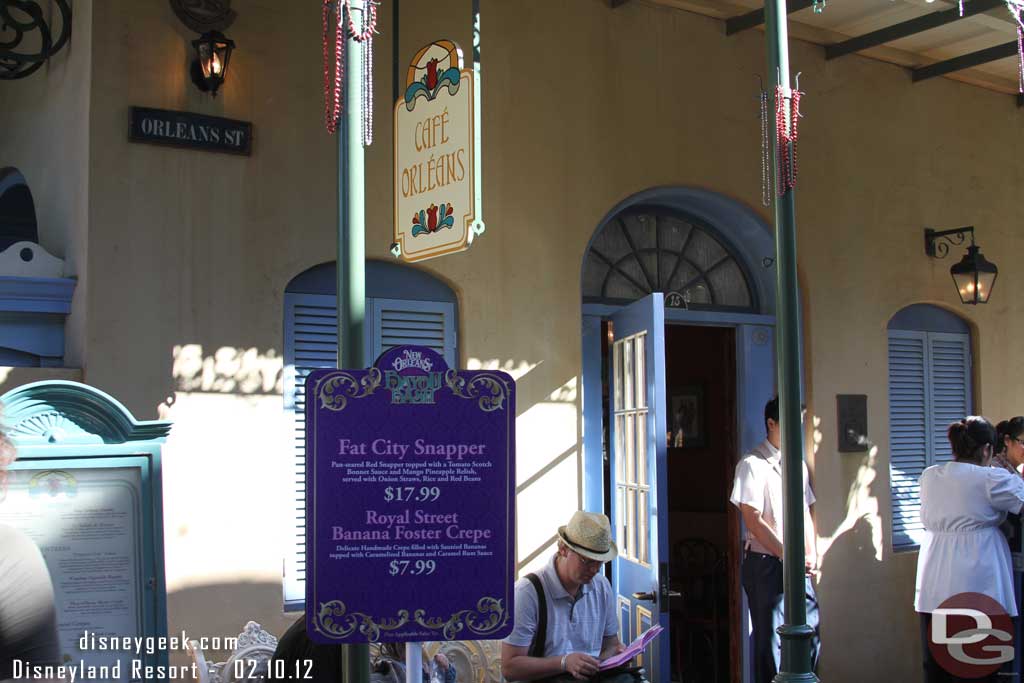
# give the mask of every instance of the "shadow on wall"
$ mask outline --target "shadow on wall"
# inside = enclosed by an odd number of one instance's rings
[[[207,642],[215,645],[229,638],[236,638],[249,620],[257,621],[266,631],[280,638],[297,617],[295,613],[283,614],[281,606],[282,602],[280,582],[240,582],[215,584],[185,588],[170,592],[167,599],[169,635],[180,635],[184,631],[189,639],[208,638]],[[191,658],[186,650],[171,651],[169,664],[185,666],[191,664]],[[207,649],[204,653],[209,661],[218,662],[227,660],[232,649]]]
[[[883,633],[916,634],[916,616],[913,610],[913,574],[908,585],[893,581],[891,568],[884,568],[882,561],[883,534],[878,509],[880,483],[876,466],[878,448],[869,443],[869,452],[859,457],[836,453],[845,481],[851,481],[847,498],[846,515],[831,537],[821,536],[818,544],[822,554],[821,577],[818,585],[821,613],[821,658],[817,673],[822,680],[832,680],[834,676],[830,671],[862,670],[865,681],[883,677],[895,680],[915,680],[920,669],[918,648],[896,654],[877,638],[869,635]],[[864,634],[850,639],[849,634]]]

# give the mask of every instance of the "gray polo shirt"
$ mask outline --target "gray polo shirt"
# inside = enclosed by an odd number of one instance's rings
[[[574,652],[582,652],[595,657],[599,656],[604,637],[617,635],[619,630],[615,609],[615,595],[610,584],[603,574],[599,574],[588,584],[584,584],[579,595],[575,600],[566,591],[557,575],[554,563],[557,553],[544,567],[535,572],[545,588],[547,607],[547,635],[543,656],[559,656]],[[516,647],[529,647],[537,628],[538,601],[536,591],[529,579],[523,577],[515,584],[515,615],[514,630],[503,642]]]

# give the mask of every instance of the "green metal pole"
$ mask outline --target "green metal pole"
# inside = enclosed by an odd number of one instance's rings
[[[811,639],[814,631],[806,624],[803,492],[803,444],[800,375],[799,318],[796,247],[795,204],[793,189],[789,189],[780,196],[777,189],[783,186],[778,160],[780,153],[777,142],[773,146],[774,218],[776,230],[777,306],[777,357],[782,435],[784,501],[784,592],[785,624],[779,628],[782,644],[781,668],[775,679],[776,683],[815,683],[819,680],[811,670]],[[766,39],[770,81],[782,87],[787,119],[790,113],[789,67],[786,0],[765,0]],[[790,144],[790,159],[793,151]]]
[[[348,37],[345,42],[345,60],[346,68],[344,109],[345,119],[338,136],[339,188],[337,259],[337,302],[338,368],[362,368],[367,365],[364,346],[365,298],[365,204],[362,112],[362,44]],[[369,683],[369,647],[364,644],[343,646],[344,683]],[[355,26],[361,26],[365,0],[349,0]]]

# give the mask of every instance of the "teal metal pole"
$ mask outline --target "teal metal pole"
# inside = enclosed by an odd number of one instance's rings
[[[818,679],[811,669],[811,639],[814,631],[806,624],[803,492],[803,441],[800,375],[799,312],[794,191],[788,188],[780,197],[778,189],[785,186],[778,160],[780,152],[777,142],[773,144],[774,218],[776,230],[777,304],[777,365],[779,382],[780,418],[782,428],[784,528],[784,594],[785,624],[779,628],[782,644],[781,668],[775,679],[776,683],[817,683]],[[781,87],[787,119],[790,113],[789,67],[786,0],[765,0],[767,54],[770,75],[768,80]],[[790,143],[789,155],[791,159],[793,151]]]
[[[345,70],[344,123],[340,128],[338,141],[339,188],[337,259],[337,302],[338,368],[362,368],[367,365],[364,346],[365,302],[365,203],[362,110],[362,44],[348,37],[345,42]],[[343,667],[345,671],[344,683],[369,683],[369,647],[364,644],[343,646]],[[365,0],[349,0],[354,24],[360,27]],[[339,15],[343,12],[339,1]]]

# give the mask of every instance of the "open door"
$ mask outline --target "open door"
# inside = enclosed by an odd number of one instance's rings
[[[662,549],[668,548],[667,487],[666,461],[667,439],[665,388],[664,302],[662,293],[653,293],[612,316],[613,334],[610,388],[611,519],[620,553],[612,566],[613,585],[618,595],[618,613],[621,637],[626,643],[658,622],[666,630],[648,649],[642,661],[652,682],[671,680],[670,660],[668,556],[662,557]]]

